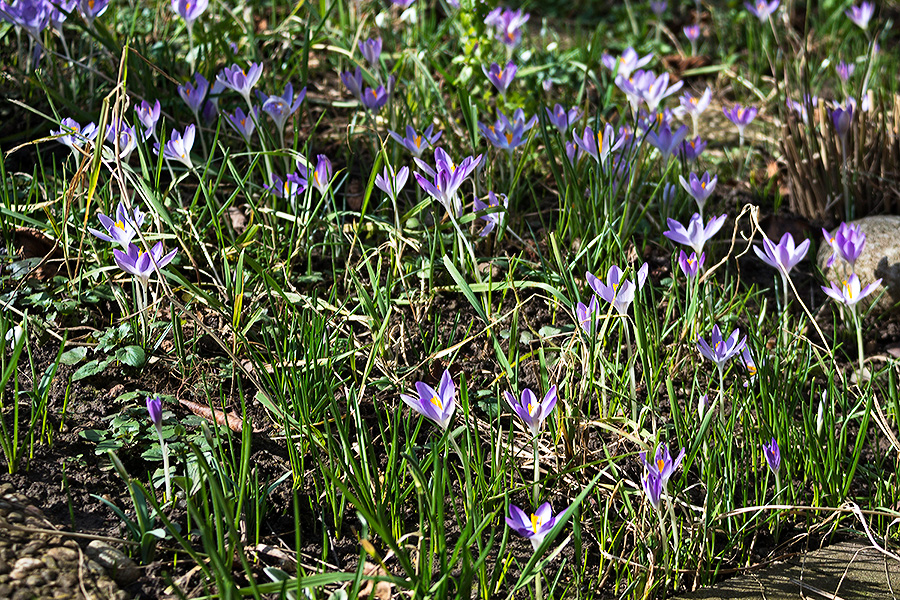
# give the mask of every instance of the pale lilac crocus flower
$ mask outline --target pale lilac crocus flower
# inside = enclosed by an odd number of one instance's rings
[[[167,254],[163,255],[163,242],[157,242],[150,250],[145,252],[133,243],[128,244],[125,252],[114,248],[113,253],[116,264],[124,271],[134,276],[141,284],[145,290],[153,272],[166,266],[175,256],[177,249],[173,250]]]
[[[137,234],[137,230],[143,225],[145,214],[137,208],[130,211],[120,200],[115,213],[116,221],[99,212],[98,217],[106,233],[89,227],[88,231],[97,238],[112,243],[119,244],[123,249],[127,250],[130,243]]]
[[[595,334],[599,331],[599,320],[602,314],[596,295],[592,295],[591,302],[587,305],[578,301],[576,308],[576,318],[579,324],[586,334],[590,335]]]
[[[704,226],[703,219],[698,212],[693,214],[686,228],[677,221],[670,218],[666,220],[670,230],[663,232],[664,236],[677,243],[689,246],[698,254],[702,254],[703,248],[706,242],[718,232],[724,224],[725,218],[725,214],[717,217],[710,218],[709,222]]]
[[[790,233],[785,233],[782,237],[777,245],[766,237],[763,238],[763,251],[754,245],[754,251],[760,259],[769,265],[779,270],[783,276],[787,276],[792,269],[804,258],[810,245],[810,241],[808,238],[796,246],[793,237]]]
[[[252,111],[246,113],[239,107],[232,113],[223,113],[227,123],[239,134],[244,138],[245,142],[249,145],[252,136],[255,130],[259,110],[258,106],[254,106]]]
[[[493,146],[511,152],[526,142],[527,138],[525,134],[533,128],[537,121],[537,116],[532,117],[529,121],[525,121],[524,111],[520,108],[515,111],[512,122],[502,113],[498,112],[498,120],[492,125],[486,125],[479,121],[478,126],[482,133]]]
[[[545,108],[549,122],[559,130],[560,134],[565,135],[569,127],[579,120],[582,116],[581,112],[576,106],[566,111],[564,107],[557,103],[552,110],[548,107]]]
[[[765,458],[769,468],[776,478],[780,475],[781,455],[779,447],[775,438],[773,437],[768,445],[764,444],[762,446]]]
[[[492,191],[488,191],[487,203],[476,196],[473,205],[476,212],[491,208],[502,207],[503,211],[487,213],[480,218],[487,222],[478,236],[484,237],[490,234],[496,227],[502,223],[505,216],[505,211],[508,207],[509,200],[507,194],[496,194]]]
[[[341,80],[345,86],[357,100],[362,101],[363,85],[363,76],[361,67],[357,66],[354,72],[345,71],[340,74]]]
[[[126,162],[137,145],[137,135],[132,127],[123,121],[120,120],[107,126],[106,135],[106,140],[114,151],[118,144],[118,158]]]
[[[760,23],[767,21],[772,14],[776,11],[780,3],[780,0],[772,0],[770,3],[765,0],[756,0],[754,3],[746,2],[744,4],[748,11],[759,19]]]
[[[425,383],[420,381],[415,383],[417,396],[403,394],[399,395],[405,403],[417,412],[438,424],[442,429],[446,430],[451,420],[456,407],[455,397],[456,391],[449,371],[445,369],[437,390]]]
[[[262,94],[258,94],[262,102],[262,110],[270,116],[275,123],[281,137],[283,138],[283,132],[289,117],[298,110],[305,98],[307,89],[305,86],[300,92],[295,100],[293,96],[293,87],[291,83],[287,83],[281,96],[275,94],[266,97]]]
[[[142,100],[141,104],[135,106],[135,111],[137,115],[138,119],[145,128],[142,134],[142,142],[155,135],[155,127],[160,117],[161,107],[159,100],[156,100],[154,104],[150,105],[146,100]]]
[[[553,528],[558,520],[565,512],[565,511],[553,517],[551,505],[547,502],[542,505],[530,516],[516,506],[511,504],[509,508],[510,513],[506,520],[509,527],[530,541],[535,552],[540,546],[543,541]]]
[[[95,18],[101,16],[106,10],[108,8],[109,0],[79,0],[78,5],[79,11],[87,22],[92,25]]]
[[[663,489],[662,479],[658,473],[649,469],[641,480],[643,490],[654,509],[658,511],[661,509]]]
[[[850,78],[853,74],[855,70],[855,65],[852,63],[848,64],[841,60],[836,67],[836,71],[839,77],[842,81],[846,83]]]
[[[494,28],[497,39],[509,48],[513,48],[518,45],[521,40],[522,32],[522,26],[529,20],[530,15],[526,14],[520,9],[514,11],[508,8],[497,7],[486,16],[484,23],[489,26]]]
[[[683,176],[679,175],[679,180],[682,186],[695,200],[698,206],[701,217],[702,219],[703,210],[705,203],[709,197],[714,191],[717,183],[717,176],[710,177],[709,171],[705,171],[702,177],[699,177],[693,172],[689,174],[689,179],[685,180]]]
[[[180,96],[195,116],[196,120],[200,110],[203,106],[204,100],[209,90],[209,81],[199,73],[195,73],[194,78],[195,84],[193,85],[189,82],[178,86],[177,90]]]
[[[80,152],[87,142],[94,140],[97,134],[97,126],[92,122],[83,127],[73,119],[66,117],[60,121],[61,128],[58,130],[51,130],[50,134],[57,137],[57,141],[70,148],[76,159],[80,156]]]
[[[659,444],[656,449],[653,463],[648,462],[646,458],[646,452],[641,452],[639,456],[641,461],[647,470],[659,476],[662,485],[665,490],[671,477],[680,465],[686,453],[686,449],[682,448],[678,456],[673,459],[669,451],[667,444]]]
[[[658,149],[661,154],[666,158],[674,156],[682,142],[686,138],[688,131],[687,127],[683,125],[673,132],[671,128],[667,123],[663,123],[659,128],[658,132],[651,130],[647,132],[646,139],[648,143]]]
[[[501,67],[496,63],[492,63],[490,68],[482,67],[483,72],[488,79],[497,89],[501,95],[505,95],[517,72],[517,66],[510,60],[505,67]]]
[[[832,236],[824,227],[822,231],[827,242],[831,247],[833,252],[826,265],[827,267],[831,267],[837,258],[839,257],[850,264],[851,271],[855,271],[855,263],[863,251],[866,240],[866,234],[862,230],[858,224],[852,224],[842,223]]]
[[[217,79],[225,88],[233,90],[243,97],[249,107],[251,104],[251,91],[261,77],[263,66],[259,63],[251,63],[246,71],[234,63],[231,67],[224,67],[217,75]]]
[[[698,260],[696,252],[693,253],[688,257],[684,251],[680,249],[680,253],[678,259],[678,264],[682,271],[689,280],[695,278],[702,268],[705,261],[705,253],[701,254]]]
[[[532,390],[526,388],[522,393],[520,400],[508,391],[504,391],[504,397],[517,416],[525,423],[533,437],[537,437],[544,422],[557,403],[557,388],[554,384],[548,391],[543,400],[539,401]]]
[[[679,99],[681,107],[691,118],[693,133],[695,137],[699,135],[699,116],[709,107],[712,92],[711,88],[707,87],[703,94],[698,98],[688,93],[683,94]]]
[[[683,155],[685,161],[690,162],[696,161],[706,148],[707,143],[698,136],[692,139],[685,139],[679,147],[678,152],[682,157]]]
[[[653,113],[656,110],[660,102],[667,97],[675,93],[683,87],[683,80],[677,82],[669,86],[669,73],[663,73],[642,89],[642,98],[647,105],[649,113]]]
[[[296,211],[297,198],[304,193],[308,185],[308,181],[302,178],[296,173],[291,173],[283,180],[278,175],[272,174],[272,185],[263,184],[264,188],[278,198],[287,199],[292,209]]]
[[[358,46],[361,53],[368,63],[374,67],[377,67],[379,63],[379,59],[382,51],[382,39],[379,37],[373,39],[371,38],[364,41],[359,41]]]
[[[408,180],[409,168],[405,166],[395,173],[392,167],[386,165],[383,170],[383,174],[376,175],[375,181],[375,185],[385,193],[394,202]]]
[[[626,81],[634,71],[643,67],[652,60],[654,54],[650,53],[640,58],[636,52],[632,47],[628,47],[618,58],[604,53],[602,57],[602,61],[605,66],[616,75],[621,75]]]
[[[697,347],[701,355],[715,363],[721,373],[726,362],[735,356],[739,355],[746,345],[746,335],[743,339],[739,340],[740,330],[736,328],[727,339],[722,337],[721,331],[719,330],[718,325],[714,325],[711,334],[711,338],[708,344],[704,338],[698,336],[697,341]]]
[[[419,158],[414,159],[419,168],[423,171],[424,175],[417,172],[414,175],[421,188],[438,201],[455,217],[460,216],[463,206],[458,198],[458,190],[463,183],[472,173],[481,161],[482,155],[466,157],[458,166],[442,148],[436,148],[434,154],[435,166],[433,167]]]
[[[361,97],[361,102],[369,111],[377,111],[386,104],[389,98],[389,92],[383,85],[379,85],[376,89],[367,86]]]
[[[605,166],[611,153],[619,149],[625,141],[624,137],[616,138],[613,127],[606,122],[602,135],[598,129],[596,135],[590,126],[586,126],[581,137],[578,136],[577,132],[573,130],[573,135],[575,143],[581,151],[593,157],[595,161]]]
[[[683,27],[683,32],[685,36],[689,41],[691,45],[691,56],[696,55],[696,43],[699,38],[700,34],[700,28],[698,24],[694,24]]]
[[[744,132],[747,125],[754,120],[759,110],[754,107],[743,107],[739,104],[735,104],[730,111],[723,107],[723,111],[726,117],[735,124],[738,129],[739,134],[740,146],[743,146],[744,140]]]
[[[195,134],[195,126],[192,123],[185,128],[183,136],[176,130],[172,130],[171,138],[165,143],[163,150],[163,158],[173,160],[183,163],[189,169],[193,169],[190,153],[194,142]],[[154,150],[158,155],[159,151],[159,144],[154,144]]]
[[[616,265],[611,266],[607,274],[606,283],[589,272],[585,275],[589,285],[598,296],[613,305],[620,315],[625,316],[634,299],[636,292],[642,288],[648,275],[648,266],[645,262],[637,272],[636,283],[623,278],[624,272]]]
[[[208,7],[208,0],[171,0],[171,4],[173,11],[184,19],[188,29],[191,30],[196,19],[204,13]]]
[[[326,155],[318,154],[316,165],[311,173],[312,185],[324,196],[331,182],[333,171],[332,164]],[[310,178],[310,173],[309,169],[305,163],[297,160],[298,173],[301,179],[306,183]]]
[[[831,298],[840,303],[852,308],[861,300],[872,293],[881,283],[883,279],[880,278],[861,288],[860,280],[854,272],[849,277],[839,285],[835,282],[829,281],[829,287],[822,286],[822,290]]]
[[[406,125],[406,136],[404,137],[397,133],[389,130],[389,134],[396,142],[400,144],[409,151],[416,157],[421,157],[423,153],[428,147],[433,146],[435,142],[439,140],[443,132],[443,130],[433,134],[434,124],[427,127],[421,135],[416,133],[415,129],[410,125]]]
[[[864,0],[859,6],[852,6],[845,13],[852,22],[865,31],[868,27],[869,22],[874,14],[874,4]]]

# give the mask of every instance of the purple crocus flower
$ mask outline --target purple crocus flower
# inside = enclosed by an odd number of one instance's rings
[[[100,16],[104,13],[108,6],[110,0],[79,0],[78,5],[79,11],[87,22],[92,23],[95,18]]]
[[[741,361],[747,369],[749,377],[749,381],[744,383],[746,388],[748,383],[753,381],[758,372],[757,366],[750,353],[749,347],[745,347],[741,354]]]
[[[506,520],[509,527],[530,541],[535,552],[539,548],[544,539],[554,527],[558,519],[563,515],[565,511],[554,517],[549,502],[542,505],[530,516],[515,505],[509,507],[510,513]]]
[[[769,445],[763,444],[762,447],[766,461],[771,471],[776,477],[779,475],[781,463],[781,456],[779,447],[775,438],[773,437]]]
[[[282,95],[273,95],[262,98],[262,110],[270,116],[274,121],[279,132],[283,132],[284,128],[289,117],[298,110],[305,98],[307,87],[303,87],[295,100],[293,96],[293,87],[291,83],[287,83],[285,87]]]
[[[55,131],[51,130],[50,134],[57,137],[57,141],[70,148],[75,156],[79,156],[81,150],[87,142],[91,141],[96,137],[97,133],[96,125],[92,122],[83,127],[77,122],[72,119],[67,117],[60,121],[61,128]]]
[[[113,250],[115,262],[124,271],[136,277],[144,288],[148,285],[149,279],[155,270],[164,268],[175,256],[177,248],[164,256],[162,242],[158,242],[147,253],[132,243],[128,245],[126,253],[117,249]]]
[[[40,55],[41,32],[50,24],[54,12],[52,4],[43,0],[18,0],[8,4],[0,0],[0,20],[4,20],[14,25],[17,29],[26,31],[37,43],[35,50],[36,62]]]
[[[296,173],[290,173],[283,181],[278,175],[272,174],[272,185],[263,185],[264,188],[276,197],[288,200],[292,209],[296,209],[297,198],[305,192],[308,184],[307,180],[303,179]]]
[[[207,79],[197,72],[194,76],[195,86],[189,82],[178,86],[177,90],[179,94],[191,111],[196,117],[203,105],[204,100],[209,89],[209,83]]]
[[[137,235],[137,231],[142,225],[146,215],[136,207],[130,212],[121,200],[117,207],[115,215],[116,221],[98,212],[98,217],[106,233],[88,227],[89,232],[96,237],[107,242],[118,244],[127,250],[132,239]]]
[[[683,81],[679,81],[669,86],[669,73],[663,73],[642,89],[642,97],[648,107],[649,112],[653,113],[663,99],[675,93],[683,87]]]
[[[249,106],[251,102],[250,98],[252,89],[256,84],[261,76],[263,68],[262,64],[256,63],[251,63],[246,71],[236,64],[222,69],[217,75],[217,79],[225,88],[233,90],[244,97],[245,101]]]
[[[698,98],[688,93],[683,94],[679,99],[681,108],[684,112],[690,116],[692,121],[694,137],[698,135],[699,123],[699,116],[709,107],[712,92],[711,88],[707,87],[703,94]]]
[[[105,138],[114,150],[118,144],[119,159],[126,162],[137,145],[137,136],[133,128],[122,120],[108,125]]]
[[[651,71],[638,70],[628,77],[621,74],[617,75],[614,81],[617,87],[625,94],[634,115],[637,115],[640,104],[644,99],[644,92],[656,79],[656,75]]]
[[[375,181],[375,185],[391,198],[391,200],[395,202],[398,195],[407,182],[409,173],[409,169],[405,166],[395,173],[392,167],[386,165],[383,170],[383,174],[376,175]]]
[[[677,243],[689,246],[698,254],[702,254],[703,247],[707,241],[715,235],[721,228],[724,224],[725,218],[725,214],[718,217],[711,218],[705,227],[703,224],[703,219],[699,213],[695,213],[691,216],[687,229],[677,221],[670,218],[666,220],[670,230],[663,232],[664,236]]]
[[[331,182],[333,171],[332,165],[329,159],[325,155],[319,154],[317,157],[316,167],[312,170],[312,185],[324,196]],[[305,183],[310,179],[308,166],[303,162],[297,161],[298,174],[303,182]]]
[[[651,10],[657,18],[660,18],[666,10],[667,6],[667,0],[650,0],[650,6]]]
[[[659,128],[658,132],[651,130],[647,132],[646,138],[648,143],[657,148],[664,157],[674,156],[682,142],[688,134],[688,128],[682,124],[674,133],[668,123],[663,123]]]
[[[438,391],[422,381],[414,383],[418,396],[403,394],[399,395],[403,401],[417,412],[437,423],[442,429],[446,430],[451,420],[456,407],[455,398],[456,390],[449,371],[445,369],[440,382]]]
[[[710,177],[709,171],[705,171],[702,177],[698,177],[696,173],[690,173],[688,181],[683,176],[679,176],[680,183],[685,190],[694,198],[698,205],[701,217],[705,203],[709,197],[714,192],[717,182],[717,176]]]
[[[616,139],[613,128],[608,122],[604,127],[602,135],[599,131],[595,134],[590,126],[586,126],[580,138],[573,129],[573,135],[575,143],[581,151],[593,157],[595,161],[605,166],[609,157],[611,152],[618,150],[623,144],[625,140],[622,136]]]
[[[832,255],[829,259],[826,266],[830,268],[834,263],[838,256],[851,265],[851,271],[855,270],[855,263],[861,254],[863,250],[866,240],[866,234],[863,232],[858,224],[852,224],[842,223],[832,236],[823,228],[822,232],[833,251]]]
[[[706,148],[707,142],[703,141],[698,135],[694,139],[685,139],[679,147],[678,152],[686,161],[691,162],[696,161]]]
[[[759,110],[754,107],[743,107],[739,104],[735,104],[730,111],[723,107],[723,112],[727,118],[735,124],[738,129],[741,146],[743,143],[744,135],[744,131],[747,125],[754,120]]]
[[[855,65],[852,63],[848,64],[841,60],[836,67],[836,71],[839,77],[843,82],[847,82],[853,74],[855,70]]]
[[[357,100],[362,101],[362,95],[363,77],[361,68],[357,66],[354,72],[346,71],[341,73],[340,76],[341,80],[345,86]]]
[[[508,8],[497,7],[486,16],[484,23],[489,26],[494,28],[496,37],[499,40],[505,45],[512,48],[518,45],[521,40],[522,33],[521,28],[529,19],[530,15],[523,13],[521,9],[514,11]]]
[[[395,141],[403,146],[408,150],[416,157],[421,157],[425,149],[430,146],[433,146],[436,141],[440,139],[443,132],[442,130],[433,135],[434,124],[428,126],[421,135],[417,134],[414,128],[410,125],[406,125],[406,137],[401,137],[398,133],[389,130],[389,134]]]
[[[549,122],[557,128],[562,135],[566,134],[568,127],[578,121],[582,116],[581,112],[576,106],[567,111],[560,104],[556,104],[552,110],[548,107],[545,108]]]
[[[389,98],[389,94],[384,85],[380,85],[376,88],[366,87],[366,88],[360,99],[361,103],[370,111],[377,111],[385,105]]]
[[[171,4],[173,11],[184,19],[189,30],[192,29],[194,21],[202,15],[208,7],[208,0],[171,0]]]
[[[881,283],[882,279],[880,278],[873,282],[862,288],[858,277],[854,272],[846,279],[840,286],[831,280],[828,287],[822,286],[822,290],[830,297],[836,301],[851,307],[855,307],[856,303],[872,293]]]
[[[496,63],[492,63],[490,68],[482,67],[483,72],[492,84],[497,88],[501,95],[505,95],[509,86],[512,82],[518,70],[516,65],[510,60],[505,67],[501,67]]]
[[[162,420],[162,400],[158,395],[153,397],[148,396],[146,399],[146,405],[151,421],[158,432],[161,428]]]
[[[839,107],[835,108],[831,113],[832,122],[839,137],[843,140],[844,142],[852,124],[853,108],[848,104],[846,109]]]
[[[626,315],[629,308],[635,297],[635,293],[643,287],[648,274],[648,266],[645,262],[637,272],[637,285],[631,281],[623,279],[623,271],[616,265],[610,266],[605,283],[589,272],[585,275],[589,285],[600,298],[612,304],[620,315]]]
[[[769,265],[777,269],[785,276],[804,258],[810,245],[810,240],[806,239],[800,244],[795,246],[793,236],[789,233],[785,233],[782,237],[777,245],[766,237],[763,238],[763,251],[754,245],[754,251],[760,259]]]
[[[358,46],[360,51],[369,64],[374,67],[378,67],[380,55],[382,51],[382,39],[379,37],[374,39],[370,38],[364,41],[359,41]]]
[[[537,117],[533,116],[529,121],[525,121],[524,112],[521,108],[516,110],[511,121],[502,113],[498,112],[498,120],[492,125],[486,125],[478,121],[478,126],[482,133],[489,141],[494,146],[512,153],[513,150],[528,141],[525,134],[532,129],[537,121]]]
[[[669,451],[667,444],[659,444],[656,449],[654,463],[649,463],[646,459],[646,452],[640,452],[640,459],[648,472],[652,472],[658,475],[661,481],[661,485],[665,490],[669,480],[674,472],[680,465],[686,453],[685,448],[682,448],[678,456],[674,460]]]
[[[239,107],[232,113],[223,113],[227,123],[238,133],[244,138],[246,143],[249,144],[258,120],[259,106],[254,106],[252,111],[246,113]]]
[[[662,501],[663,487],[662,479],[658,473],[652,470],[648,470],[642,480],[642,487],[649,501],[655,510],[660,510]]]
[[[739,341],[740,330],[736,328],[727,339],[723,339],[722,335],[717,325],[714,325],[711,334],[710,343],[698,336],[697,341],[697,348],[704,357],[714,362],[720,371],[724,368],[725,363],[733,357],[739,355],[746,345],[746,336]]]
[[[171,138],[166,143],[163,150],[163,158],[178,161],[186,165],[189,170],[193,168],[192,162],[190,158],[190,152],[192,148],[195,136],[195,126],[192,123],[185,128],[183,136],[176,130],[172,130]],[[154,144],[154,150],[158,155],[159,151],[159,144]]]
[[[537,437],[544,421],[552,411],[557,401],[557,388],[554,384],[548,391],[542,401],[538,401],[533,391],[526,388],[522,393],[520,401],[516,399],[514,395],[507,391],[504,392],[504,397],[512,409],[522,420],[530,431],[533,437]]]
[[[773,0],[770,2],[766,2],[766,0],[756,0],[756,3],[745,2],[744,4],[748,11],[759,19],[760,22],[764,22],[768,20],[771,15],[776,11],[780,3],[780,0]]]
[[[697,276],[697,275],[702,268],[705,261],[705,253],[701,254],[698,260],[696,252],[692,253],[689,258],[684,251],[680,250],[678,261],[679,266],[688,279],[692,279]]]
[[[640,58],[636,51],[630,46],[617,58],[605,53],[602,56],[602,61],[605,66],[616,75],[621,75],[626,81],[634,71],[641,68],[650,62],[654,55],[650,53]]]
[[[585,332],[589,335],[595,334],[599,329],[599,320],[602,316],[602,314],[596,295],[593,295],[588,306],[578,301],[576,308],[576,317],[579,324]]]
[[[418,157],[414,159],[417,165],[426,174],[413,173],[421,188],[443,205],[448,212],[455,216],[459,216],[462,211],[462,206],[457,196],[458,189],[475,169],[481,161],[482,155],[466,157],[459,165],[455,164],[447,153],[441,148],[436,148],[434,153],[435,167],[433,168]],[[428,176],[434,180],[429,181]]]
[[[136,106],[135,109],[138,119],[145,128],[141,139],[145,141],[153,135],[155,135],[155,128],[160,116],[161,108],[159,100],[156,100],[152,107],[146,100],[142,100],[141,104]]]
[[[474,200],[474,209],[476,212],[497,207],[502,207],[504,211],[488,213],[480,217],[487,222],[485,226],[479,234],[479,236],[484,237],[490,234],[494,228],[502,223],[509,202],[507,194],[496,194],[489,190],[487,202],[482,201],[478,196]]]
[[[683,32],[686,37],[693,45],[700,36],[700,28],[698,24],[694,24],[683,27]]]
[[[852,6],[845,13],[850,20],[859,27],[864,30],[867,30],[869,22],[874,14],[874,5],[870,2],[864,1],[858,6]]]

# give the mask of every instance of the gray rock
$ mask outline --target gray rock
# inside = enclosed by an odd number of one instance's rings
[[[106,543],[99,540],[93,540],[88,546],[86,550],[87,555],[104,568],[115,581],[121,585],[127,586],[137,580],[140,576],[140,571],[136,564],[121,551]]]
[[[873,293],[872,298],[876,297],[884,289],[885,293],[873,311],[884,312],[893,308],[900,300],[900,216],[871,216],[850,223],[859,225],[866,236],[866,243],[862,253],[856,263],[855,268],[862,287],[879,278],[883,279],[882,286]],[[850,275],[849,266],[839,258],[831,268],[826,268],[826,264],[831,254],[831,247],[823,240],[817,255],[817,263],[824,275],[826,281],[843,281]],[[868,309],[867,298],[861,302]]]

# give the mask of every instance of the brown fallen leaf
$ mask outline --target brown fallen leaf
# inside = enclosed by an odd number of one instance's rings
[[[372,597],[381,600],[391,600],[393,596],[392,593],[392,584],[386,581],[380,581],[376,583],[372,580],[368,580],[359,592],[359,598]],[[388,576],[389,574],[385,569],[380,566],[367,562],[364,566],[363,574],[369,577]]]
[[[49,279],[59,274],[63,271],[65,261],[63,252],[57,241],[52,240],[39,230],[32,228],[19,227],[13,232],[14,240],[14,247],[17,258],[22,260],[38,258],[42,259],[40,264],[29,274],[39,280]]]
[[[243,423],[242,419],[230,413],[226,413],[217,409],[211,409],[204,405],[185,400],[179,399],[179,403],[187,408],[196,415],[212,421],[219,425],[224,425],[236,433],[240,433],[243,428]]]

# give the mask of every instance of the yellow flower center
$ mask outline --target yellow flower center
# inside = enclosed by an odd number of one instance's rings
[[[497,76],[498,79],[502,79],[504,74],[504,70],[503,69],[499,69]]]
[[[442,404],[440,400],[437,396],[433,396],[430,400],[431,403],[440,410],[444,410]]]
[[[532,528],[533,532],[536,533],[538,528],[541,524],[541,519],[536,514],[532,514],[531,516],[531,520]]]
[[[114,227],[116,227],[124,231],[125,227],[123,221],[120,220],[115,223]]]
[[[701,182],[701,188],[705,190],[707,185],[706,182]],[[693,146],[693,142],[691,142],[692,147]]]
[[[656,464],[657,462],[657,467],[658,471],[662,472],[662,469],[663,471],[665,465],[665,461],[662,459],[657,459]]]
[[[422,136],[419,136],[415,137],[414,141],[416,148],[421,148]]]
[[[751,376],[755,376],[757,373],[757,369],[755,365],[749,364],[747,366],[748,372],[749,372]]]
[[[513,136],[511,133],[507,132],[505,135],[507,140],[507,143],[510,144],[512,143]]]
[[[845,293],[848,299],[852,299],[853,297],[852,290],[849,285],[848,281],[844,280],[843,282]]]

